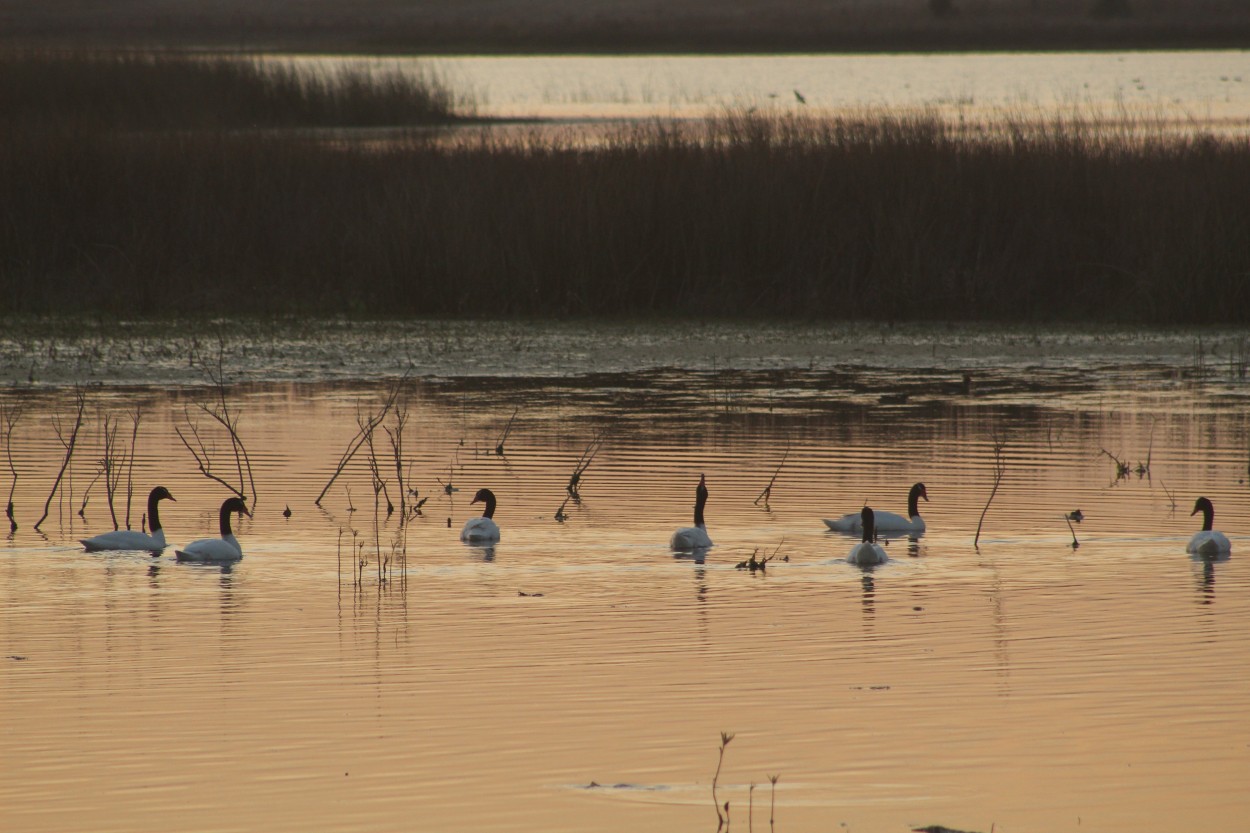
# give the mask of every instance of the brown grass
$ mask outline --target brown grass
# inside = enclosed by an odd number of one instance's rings
[[[301,132],[165,131],[122,133],[77,121],[50,127],[43,118],[0,124],[0,300],[6,313],[96,312],[107,315],[282,313],[499,317],[543,315],[794,316],[818,318],[1235,322],[1250,320],[1250,146],[1144,121],[1113,126],[1076,117],[1006,120],[987,130],[960,129],[932,115],[872,113],[826,120],[730,113],[696,127],[640,124],[587,149],[536,136],[508,142],[482,132],[453,143],[415,133],[370,146],[313,141]]]

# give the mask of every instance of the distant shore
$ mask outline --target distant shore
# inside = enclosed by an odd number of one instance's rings
[[[770,53],[1107,50],[1238,48],[1250,47],[1250,7],[1228,0],[1066,0],[1043,3],[1032,0],[1004,0],[991,4],[969,0],[867,0],[849,5],[813,4],[798,0],[706,2],[702,0],[586,2],[553,0],[525,5],[477,0],[452,3],[416,0],[402,4],[373,0],[345,4],[324,0],[221,0],[213,5],[156,3],[151,0],[121,0],[67,14],[60,5],[0,0],[1,45],[54,45],[266,51],[413,54],[620,53]]]

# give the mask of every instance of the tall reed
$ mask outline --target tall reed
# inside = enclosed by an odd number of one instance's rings
[[[697,128],[650,124],[624,130],[589,148],[542,136],[507,141],[483,132],[454,143],[419,135],[367,146],[309,141],[307,137],[184,132],[122,136],[100,131],[37,132],[10,125],[0,137],[0,302],[8,312],[44,314],[95,310],[108,315],[183,313],[342,313],[393,316],[667,315],[794,316],[823,318],[1178,322],[1250,321],[1250,145],[1143,123],[1119,126],[1068,119],[1007,122],[986,130],[962,129],[931,115],[878,114],[823,120],[732,113]]]
[[[404,72],[393,66],[352,61],[339,71],[305,69],[288,60],[241,55],[216,55],[142,51],[20,49],[0,51],[0,120],[10,124],[69,125],[85,130],[230,129],[296,127],[347,127],[440,124],[454,120],[471,103],[459,98],[435,73],[417,68]]]

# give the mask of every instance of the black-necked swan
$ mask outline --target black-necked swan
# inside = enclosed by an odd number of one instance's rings
[[[884,548],[876,543],[876,535],[874,513],[872,509],[866,506],[860,512],[860,524],[862,531],[862,540],[852,548],[847,557],[849,563],[865,566],[885,563],[888,559]]]
[[[923,498],[927,503],[928,499],[924,483],[915,483],[908,494],[908,517],[889,512],[875,512],[876,531],[883,532],[921,533],[925,531],[926,525],[918,510],[918,499]],[[839,519],[823,519],[830,530],[857,534],[862,528],[862,513],[845,514]]]
[[[670,543],[671,548],[675,550],[690,550],[708,548],[714,545],[707,532],[704,517],[704,510],[708,496],[705,478],[702,473],[696,491],[696,500],[694,510],[694,526],[677,529],[673,534]]]
[[[493,517],[496,506],[496,498],[491,490],[483,488],[478,491],[469,504],[484,503],[485,507],[482,516],[470,519],[462,529],[461,540],[465,542],[485,542],[498,541],[500,537],[500,530]]]
[[[243,554],[239,543],[232,532],[231,523],[231,515],[237,513],[251,517],[250,511],[239,497],[231,497],[224,501],[220,509],[219,524],[221,537],[195,540],[176,552],[176,560],[187,562],[226,562],[240,560]]]
[[[161,485],[151,490],[148,499],[148,515],[150,534],[134,530],[116,530],[86,539],[80,540],[87,551],[133,550],[143,550],[160,553],[167,545],[164,530],[159,519],[158,504],[160,500],[175,500],[168,490]]]
[[[1188,553],[1209,557],[1225,554],[1231,552],[1231,545],[1228,538],[1223,533],[1212,530],[1214,513],[1213,506],[1210,500],[1205,497],[1199,497],[1195,504],[1191,516],[1199,512],[1203,513],[1203,525],[1202,530],[1194,534],[1189,541],[1186,549]]]

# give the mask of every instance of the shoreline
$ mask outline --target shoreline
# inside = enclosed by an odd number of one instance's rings
[[[1095,376],[1132,367],[1187,373],[1228,375],[1247,359],[1247,331],[1232,327],[1157,327],[943,323],[868,324],[863,322],[795,323],[780,321],[713,321],[693,325],[659,320],[367,320],[333,319],[258,321],[240,319],[193,322],[183,320],[114,322],[67,319],[7,319],[0,330],[0,380],[13,392],[80,386],[210,385],[205,366],[221,360],[231,383],[273,383],[382,381],[399,378],[563,378],[676,369],[692,372],[779,372],[859,368],[893,372],[1058,371]]]

